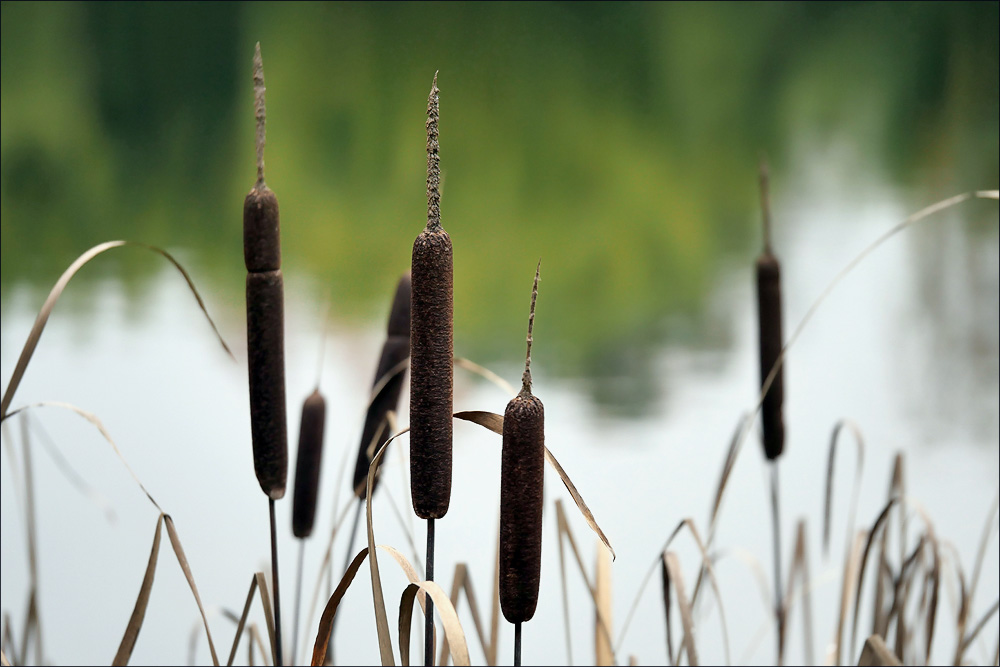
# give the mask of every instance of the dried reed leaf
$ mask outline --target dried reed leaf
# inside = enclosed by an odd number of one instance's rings
[[[734,465],[741,441],[741,437],[744,431],[748,427],[750,420],[750,414],[744,413],[739,418],[736,429],[731,439],[715,496],[709,522],[709,543],[711,543],[716,519],[721,505],[723,494]]]
[[[607,552],[599,545],[596,556],[595,579],[595,629],[594,633],[596,665],[615,665],[615,658],[611,644],[612,622],[612,597],[611,562]]]
[[[555,503],[557,519],[558,543],[562,543],[563,537],[568,542],[577,564],[578,569],[585,583],[592,602],[595,608],[597,625],[599,630],[607,635],[607,641],[611,644],[610,628],[603,616],[602,609],[599,604],[596,581],[592,581],[576,543],[575,538],[570,528],[560,500]]]
[[[357,554],[345,572],[343,578],[330,598],[322,613],[313,650],[311,665],[318,666],[325,664],[330,634],[333,624],[333,620],[340,602],[353,581],[358,570],[370,551],[365,547]]]
[[[995,495],[985,523],[980,541],[969,589],[969,605],[971,606],[977,588],[986,551],[989,541],[989,539],[997,525],[994,520],[1000,509],[1000,491]]]
[[[53,287],[43,304],[28,336],[0,404],[0,421],[7,418],[10,404],[36,348],[53,308],[69,282],[80,269],[92,259],[111,249],[128,245],[145,248],[163,256],[181,273],[196,299],[201,310],[208,320],[217,338],[231,358],[235,358],[220,334],[190,276],[174,257],[164,250],[157,247],[123,240],[102,243],[91,248],[79,256],[63,273]]]
[[[563,513],[561,505],[561,500],[557,499],[555,503],[557,514],[557,539],[559,563],[561,588],[562,597],[564,629],[567,653],[567,665],[573,666],[572,651],[572,643],[569,616],[569,611],[568,588],[566,578],[566,571],[563,536]],[[495,588],[498,597],[498,586],[495,584]]]
[[[153,542],[147,566],[137,599],[131,616],[118,649],[111,664],[117,667],[127,665],[143,623],[150,596],[154,578],[161,538],[162,519],[164,515],[160,514],[157,518]]]
[[[212,656],[213,664],[218,667],[219,664],[204,608],[188,562],[172,519],[169,514],[164,514],[163,519],[172,546],[179,564],[193,594],[203,621],[210,650]]]
[[[495,665],[495,655],[496,649],[486,637],[479,610],[477,601],[471,579],[468,575],[468,569],[466,563],[457,563],[455,569],[451,589],[450,599],[453,607],[457,609],[460,598],[460,593],[464,591],[473,621],[474,626],[488,665]],[[450,653],[447,634],[443,639],[438,665],[447,665],[447,657]]]
[[[15,664],[19,664],[20,660],[13,642],[12,632],[11,628],[12,626],[9,613],[4,612],[3,617],[3,625],[2,638],[0,638],[0,653],[4,654],[6,660],[6,652],[9,651]]]
[[[857,503],[864,463],[864,442],[860,429],[854,421],[847,419],[842,419],[836,423],[831,436],[827,468],[823,526],[823,545],[824,557],[828,554],[830,539],[830,534],[833,490],[834,465],[840,433],[846,428],[853,435],[856,446],[856,468],[853,480],[850,509],[848,515],[847,534],[849,538],[853,531]]]
[[[9,667],[11,664],[7,658],[6,654],[0,648],[0,665],[7,667]]]
[[[671,617],[670,572],[666,564],[666,559],[661,555],[660,561],[661,569],[661,586],[665,617],[665,628],[667,655],[668,661],[673,664],[673,657],[674,653],[673,646],[671,622]]]
[[[998,598],[973,628],[971,632],[966,636],[963,642],[962,651],[964,652],[975,639],[986,625],[990,618],[997,614],[1000,609],[1000,600]]]
[[[160,513],[164,513],[161,507],[146,488],[128,463],[105,427],[98,417],[92,413],[67,403],[54,401],[45,401],[20,407],[8,413],[7,417],[11,417],[23,411],[40,407],[56,407],[71,411],[82,417],[95,426],[104,438],[111,446],[130,474],[154,506]]]
[[[691,608],[685,592],[680,562],[676,554],[672,551],[668,551],[663,554],[663,558],[676,594],[677,605],[680,612],[684,634],[682,638],[682,649],[687,652],[689,664],[693,667],[698,666],[698,659],[694,641],[694,626]]]
[[[271,653],[271,665],[277,664],[276,658],[277,654],[275,639],[276,637],[274,616],[269,589],[265,572],[259,571],[254,574],[265,617],[266,628],[268,635]],[[261,652],[262,656],[266,656],[266,652],[261,645]]]
[[[867,667],[898,666],[902,664],[898,658],[889,650],[881,636],[873,634],[865,642],[858,663],[859,667]]]
[[[899,499],[893,497],[880,513],[872,527],[867,533],[867,537],[859,565],[858,574],[854,589],[854,610],[850,643],[848,647],[849,653],[853,653],[853,648],[856,642],[857,628],[860,610],[860,598],[869,554],[874,541],[884,526],[890,511]]]
[[[510,396],[517,394],[517,390],[509,383],[499,375],[488,369],[467,359],[460,357],[454,357],[454,363],[455,367],[462,368],[482,377],[494,384]]]
[[[566,472],[552,454],[546,446],[545,451],[546,461],[553,467],[574,501],[590,528],[594,531],[611,553],[613,561],[617,556],[608,539],[596,521],[592,513]],[[454,417],[475,423],[502,436],[503,432],[503,416],[494,413],[479,411],[464,411],[455,413]]]
[[[252,577],[242,614],[238,619],[231,650],[227,663],[227,667],[231,667],[234,661],[239,642],[241,638],[257,586],[257,579],[256,574]],[[252,639],[247,642],[252,646]]]
[[[794,599],[793,592],[797,585],[802,597],[804,642],[804,664],[814,664],[813,636],[808,561],[806,549],[806,539],[805,520],[800,520],[797,525],[796,538],[792,561],[790,565],[785,596],[782,606],[785,614],[790,618],[791,612],[791,604]]]
[[[862,530],[857,532],[844,562],[844,567],[841,592],[840,606],[834,643],[834,656],[833,665],[842,665],[842,636],[849,612],[851,593],[857,584],[857,576],[858,564],[866,536],[866,532]]]
[[[414,600],[420,590],[431,596],[435,609],[439,612],[455,666],[466,666],[471,665],[465,636],[454,607],[445,591],[435,581],[421,581],[408,584],[401,597],[399,612],[399,625],[401,664],[408,665],[408,652],[410,623]]]

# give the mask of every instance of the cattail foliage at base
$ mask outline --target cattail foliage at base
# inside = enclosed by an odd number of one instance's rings
[[[522,379],[522,390],[506,407],[503,424],[503,445],[501,461],[501,502],[499,548],[499,597],[504,616],[511,624],[531,620],[537,604],[540,580],[544,467],[544,408],[542,402],[531,393],[530,356],[535,303],[537,295],[538,273],[536,269],[529,319],[526,366]]]
[[[411,365],[410,394],[410,444],[411,498],[415,514],[422,519],[441,518],[447,513],[450,501],[452,474],[453,315],[453,261],[451,240],[440,221],[440,173],[438,135],[438,90],[435,76],[428,102],[427,117],[427,184],[428,210],[426,227],[413,243],[412,262],[410,351]]]
[[[772,253],[770,241],[770,218],[768,196],[768,174],[766,165],[762,163],[760,177],[765,234],[764,250],[756,261],[756,275],[759,323],[760,373],[762,390],[765,382],[779,358],[783,347],[780,272],[780,264]],[[764,452],[769,461],[776,459],[782,454],[784,446],[783,399],[783,364],[778,369],[762,403],[761,411]]]
[[[258,42],[255,53],[253,72],[257,126],[257,182],[246,197],[244,205],[244,257],[246,266],[247,340],[251,425],[255,471],[262,490],[273,500],[284,497],[287,473],[287,444],[284,360],[283,279],[280,267],[280,229],[277,199],[264,180],[265,108],[263,66]]]
[[[315,516],[323,446],[326,410],[326,402],[317,388],[304,402],[302,411],[293,498],[293,509],[292,526],[294,536],[301,539],[309,536],[312,532]]]
[[[367,492],[366,480],[372,457],[390,437],[388,418],[388,412],[397,410],[404,379],[405,369],[401,367],[410,355],[410,321],[411,277],[408,271],[399,280],[391,309],[387,330],[387,338],[383,347],[373,383],[373,389],[382,383],[381,389],[373,396],[368,409],[359,447],[353,481],[354,494],[360,499],[365,499]],[[377,474],[373,482],[373,493],[379,479]]]

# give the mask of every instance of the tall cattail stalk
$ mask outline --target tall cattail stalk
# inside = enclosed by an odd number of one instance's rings
[[[410,389],[411,499],[416,516],[427,520],[427,550],[426,579],[433,580],[434,519],[443,517],[449,509],[452,469],[453,320],[453,261],[451,239],[440,223],[440,165],[438,136],[439,98],[436,72],[428,99],[426,128],[427,138],[427,178],[426,185],[428,204],[426,228],[416,238],[413,245],[411,267],[412,278],[411,293]],[[425,664],[433,665],[433,605],[428,597],[425,632]]]
[[[501,503],[499,545],[499,594],[502,611],[506,619],[515,625],[515,665],[520,665],[521,649],[521,624],[531,619],[537,605],[540,580],[544,468],[544,408],[542,402],[532,394],[530,369],[532,337],[540,267],[540,263],[536,270],[532,293],[528,324],[526,361],[520,393],[508,403],[504,414],[501,480]]]
[[[769,194],[769,175],[766,162],[761,161],[759,174],[764,237],[764,248],[756,263],[756,272],[759,322],[760,374],[762,392],[766,389],[761,406],[761,411],[764,453],[770,464],[775,581],[775,610],[777,625],[777,664],[782,664],[784,643],[785,623],[781,581],[781,554],[778,469],[778,459],[784,450],[784,427],[782,410],[783,396],[783,365],[777,367],[783,346],[780,274],[780,264],[772,251]],[[766,381],[773,371],[774,376],[769,388]]]
[[[246,197],[244,205],[244,256],[246,268],[247,336],[251,423],[255,471],[260,485],[269,500],[269,507],[274,604],[276,665],[282,665],[282,654],[276,532],[274,502],[284,496],[287,472],[287,440],[284,365],[283,280],[281,269],[279,212],[277,198],[264,181],[264,159],[266,106],[263,69],[260,46],[257,42],[253,62],[253,76],[255,100],[257,169],[257,181]]]
[[[300,423],[299,440],[293,496],[293,508],[292,525],[293,535],[300,540],[300,547],[296,583],[296,594],[291,656],[295,660],[298,634],[301,601],[302,573],[306,540],[311,534],[314,524],[322,459],[326,410],[326,401],[317,387],[304,401]]]

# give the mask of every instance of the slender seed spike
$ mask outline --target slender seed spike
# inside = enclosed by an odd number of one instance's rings
[[[509,622],[517,624],[531,619],[537,605],[540,577],[544,472],[544,407],[541,401],[531,393],[529,364],[533,322],[540,266],[536,270],[529,321],[528,352],[522,390],[506,407],[503,424],[503,444],[501,466],[501,506],[499,548],[499,597],[504,616]]]
[[[257,188],[261,189],[265,185],[264,174],[264,166],[265,126],[266,114],[264,74],[260,45],[257,41],[253,61],[253,75],[255,106],[256,130],[257,172]]]
[[[452,467],[453,318],[453,258],[451,239],[440,222],[440,175],[438,133],[438,90],[435,77],[427,103],[427,182],[428,212],[426,228],[414,240],[412,256],[410,355],[411,365],[410,395],[411,497],[415,513],[422,519],[442,518],[446,513],[450,502]]]
[[[531,383],[532,385],[530,370],[533,324],[535,313],[535,308],[538,291],[538,286],[540,271],[540,259],[536,268],[536,272],[532,292],[530,306],[527,337],[526,341],[527,347],[525,369],[522,376],[522,388],[520,393],[524,395],[531,395]]]
[[[441,177],[438,134],[439,108],[439,90],[437,86],[437,78],[438,72],[435,73],[428,99],[426,127],[427,142],[426,146],[427,156],[427,177],[426,184],[428,205],[427,214],[427,230],[432,231],[441,230],[440,207],[440,193]]]

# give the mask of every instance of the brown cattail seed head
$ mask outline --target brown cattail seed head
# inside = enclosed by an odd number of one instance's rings
[[[512,623],[526,622],[532,618],[537,604],[540,579],[542,528],[544,455],[544,410],[542,401],[524,391],[508,403],[504,414],[501,483],[501,502],[499,556],[499,589],[501,606],[505,618]]]
[[[283,278],[280,270],[265,272],[249,272],[246,279],[249,385],[255,472],[262,489],[271,499],[279,499],[284,496],[287,471],[287,441],[283,341]]]
[[[247,270],[253,272],[273,271],[279,269],[281,264],[279,208],[276,196],[265,184],[261,183],[252,188],[245,199],[243,216],[244,244],[244,257]]]
[[[410,396],[411,494],[415,513],[421,518],[442,518],[446,513],[450,503],[452,460],[453,323],[452,247],[448,234],[443,229],[435,232],[425,230],[415,239],[412,258],[411,326],[410,360],[411,367]]]
[[[358,498],[363,499],[367,496],[366,482],[369,466],[374,455],[390,436],[387,416],[389,412],[397,410],[405,372],[404,368],[391,377],[385,377],[391,372],[397,369],[410,355],[410,316],[411,278],[408,272],[399,280],[388,323],[388,334],[381,355],[372,387],[383,383],[381,388],[373,398],[368,408],[355,468],[353,487]],[[373,481],[373,492],[378,479],[377,475]]]
[[[301,419],[293,501],[293,515],[292,522],[293,534],[298,538],[306,538],[311,534],[314,522],[322,457],[326,407],[325,400],[317,388],[304,402]]]
[[[411,457],[411,497],[416,516],[426,519],[444,517],[450,504],[452,465],[453,319],[453,264],[451,240],[440,221],[440,177],[438,131],[438,90],[435,75],[428,101],[427,116],[427,191],[428,207],[426,228],[415,240],[412,251],[410,429]]]
[[[783,344],[780,275],[780,266],[778,260],[766,250],[756,261],[760,347],[760,370],[762,386],[780,356]],[[784,442],[784,430],[782,409],[783,397],[783,366],[778,368],[770,387],[764,397],[761,410],[765,456],[771,460],[778,458],[783,452]]]
[[[503,425],[503,439],[501,481],[501,507],[499,549],[499,595],[504,616],[511,623],[526,622],[533,616],[537,603],[540,578],[544,466],[544,410],[542,402],[531,393],[530,353],[540,268],[540,261],[534,279],[529,316],[526,359],[521,391],[506,407]]]

